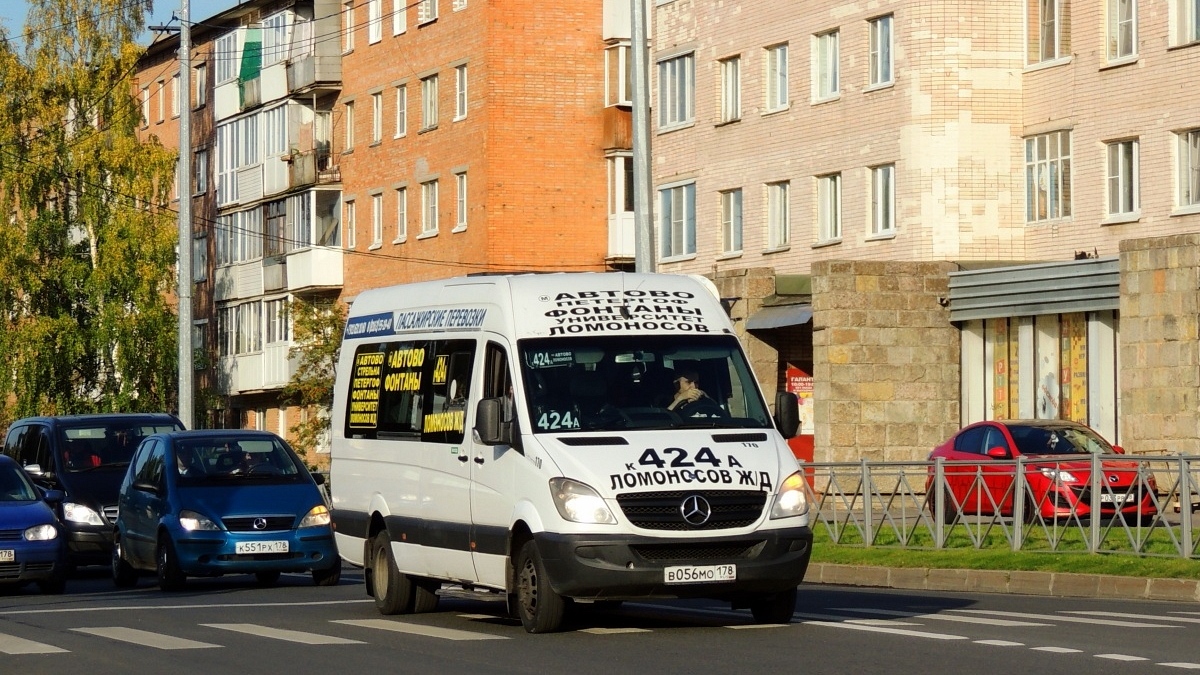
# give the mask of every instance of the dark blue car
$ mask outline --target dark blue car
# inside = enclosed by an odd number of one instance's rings
[[[66,549],[61,527],[54,510],[47,502],[61,503],[63,496],[62,491],[52,490],[44,494],[31,482],[17,462],[6,456],[0,455],[0,586],[22,585],[35,581],[43,593],[54,594],[63,593],[66,576]]]
[[[260,585],[273,585],[282,572],[310,572],[318,585],[336,585],[340,579],[341,561],[335,546],[329,510],[316,480],[285,441],[270,432],[240,430],[211,430],[162,433],[147,437],[137,449],[120,489],[112,558],[112,575],[117,586],[133,586],[141,571],[154,572],[162,590],[180,590],[188,576],[218,576],[226,574],[255,574]]]

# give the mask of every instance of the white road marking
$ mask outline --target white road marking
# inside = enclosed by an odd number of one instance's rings
[[[1143,661],[1149,660],[1143,657],[1120,654],[1096,654],[1095,657],[1098,658],[1113,660],[1128,662]]]
[[[578,632],[601,635],[613,634],[636,633],[651,632],[650,630],[638,628],[604,628],[598,627],[596,628],[588,628],[579,630]]]
[[[217,624],[210,623],[199,625],[251,635],[311,645],[324,644],[364,644],[363,642],[355,640],[306,632],[281,629],[258,625],[241,623],[235,624]]]
[[[993,610],[951,609],[949,611],[985,615],[1003,616],[1051,621],[1080,623],[1118,627],[1137,628],[1179,628],[1179,626],[1112,620],[1098,619],[1031,613],[1027,613]]]
[[[1196,663],[1182,662],[1163,662],[1156,665],[1176,668],[1194,670],[1200,670],[1200,664]]]
[[[964,640],[969,638],[962,636],[949,634],[935,633],[903,629],[888,628],[880,626],[865,625],[846,621],[809,620],[801,622],[805,625],[810,625],[843,628],[868,632],[874,632],[942,640]],[[802,617],[806,615],[797,615]]]
[[[725,626],[725,628],[736,630],[748,630],[770,628],[781,628],[788,627],[792,624],[788,623],[789,624],[759,624],[735,625]]]
[[[1067,610],[1063,610],[1063,613],[1106,617],[1113,618],[1136,619],[1167,621],[1190,623],[1196,623],[1200,624],[1200,618],[1176,617],[1142,614],[1099,611]]]
[[[187,605],[141,605],[85,607],[49,609],[11,610],[0,611],[0,615],[54,614],[59,613],[91,612],[145,610],[172,610],[226,608],[261,608],[334,605],[373,603],[372,599],[356,600],[326,601],[279,603],[222,603]]]
[[[122,627],[99,627],[95,628],[80,628],[70,629],[73,631],[159,649],[166,650],[195,649],[204,648],[216,648],[222,646],[146,631]]]
[[[24,654],[37,654],[60,653],[69,651],[54,646],[33,641],[9,635],[0,634],[0,653],[13,655]]]
[[[995,639],[986,639],[982,640],[975,640],[975,644],[980,644],[996,646],[1024,646],[1024,643]]]
[[[500,618],[496,615],[482,614],[458,614],[457,616],[464,619],[471,620],[484,620]]]
[[[334,623],[356,626],[450,640],[481,640],[510,639],[503,636],[406,623],[392,620],[380,619],[370,619],[368,620],[335,620]]]
[[[1066,654],[1069,653],[1080,653],[1083,651],[1079,649],[1061,647],[1047,646],[1042,647],[1033,647],[1032,650],[1045,652]]]
[[[1049,626],[1053,624],[1022,621],[1017,621],[1001,619],[990,619],[950,615],[912,612],[866,608],[831,608],[837,611],[876,614],[909,618],[927,619],[1010,627],[1032,627]]]

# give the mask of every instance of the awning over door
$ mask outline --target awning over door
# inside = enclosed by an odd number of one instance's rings
[[[776,306],[764,307],[747,319],[745,325],[747,330],[757,330],[777,328],[808,323],[812,317],[812,308],[810,304],[793,304]]]

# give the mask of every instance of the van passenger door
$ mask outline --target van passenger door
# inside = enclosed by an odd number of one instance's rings
[[[504,588],[507,536],[517,498],[513,477],[515,471],[525,460],[519,452],[507,445],[490,446],[479,444],[473,447],[470,465],[472,470],[471,507],[473,524],[472,535],[474,564],[480,582],[489,586]],[[511,372],[505,347],[495,342],[489,342],[484,353],[481,398],[500,398],[505,402],[504,413],[513,424],[514,436],[518,433],[518,410]]]

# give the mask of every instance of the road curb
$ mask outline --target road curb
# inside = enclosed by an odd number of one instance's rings
[[[1027,571],[979,570],[923,568],[892,568],[824,563],[811,563],[805,578],[807,583],[933,591],[1005,593],[1044,596],[1109,599],[1126,599],[1200,602],[1200,580],[1130,577],[1088,574]]]

